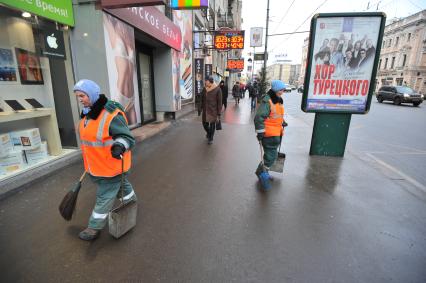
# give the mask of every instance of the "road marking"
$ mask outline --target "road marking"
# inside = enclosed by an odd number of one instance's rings
[[[426,186],[425,186],[396,168],[392,166],[380,159],[376,157],[372,154],[370,153],[366,153],[367,157],[368,156],[377,162],[377,163],[391,171],[392,171],[400,176],[405,180],[412,184],[412,185],[416,187],[425,193],[426,193]]]

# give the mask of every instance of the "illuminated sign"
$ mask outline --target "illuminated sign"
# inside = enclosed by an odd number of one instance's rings
[[[244,59],[228,59],[227,64],[227,68],[230,70],[240,70],[244,69]]]
[[[179,9],[195,9],[208,8],[208,0],[171,0],[170,2],[170,6],[171,8],[176,10]]]
[[[234,49],[244,49],[244,31],[215,31],[214,41],[214,45],[215,49],[221,50]]]

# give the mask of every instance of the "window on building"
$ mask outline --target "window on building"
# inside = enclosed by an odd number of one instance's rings
[[[399,42],[399,37],[396,38],[395,47],[397,47]]]
[[[404,54],[403,57],[402,67],[404,67],[406,62],[406,54]]]
[[[380,71],[381,67],[382,59],[379,60],[378,68]]]
[[[411,38],[411,33],[408,33],[407,42],[409,42]]]
[[[392,57],[391,68],[392,70],[394,67],[395,57]]]
[[[388,58],[385,59],[384,69],[387,69]]]
[[[382,47],[383,49],[385,46],[385,40],[383,40]]]

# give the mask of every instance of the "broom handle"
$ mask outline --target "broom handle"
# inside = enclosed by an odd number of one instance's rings
[[[84,171],[79,180],[79,182],[82,182],[87,172],[88,171]]]
[[[121,159],[122,166],[121,181],[120,189],[121,195],[121,201],[124,202],[124,187],[123,189],[124,181],[124,162],[123,155],[120,155]]]

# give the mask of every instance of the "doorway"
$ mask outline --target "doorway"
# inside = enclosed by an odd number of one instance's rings
[[[141,114],[141,119],[142,125],[156,120],[155,103],[153,68],[152,69],[153,64],[152,49],[137,43],[137,72],[138,76],[139,96],[141,102],[140,106],[142,115]]]

